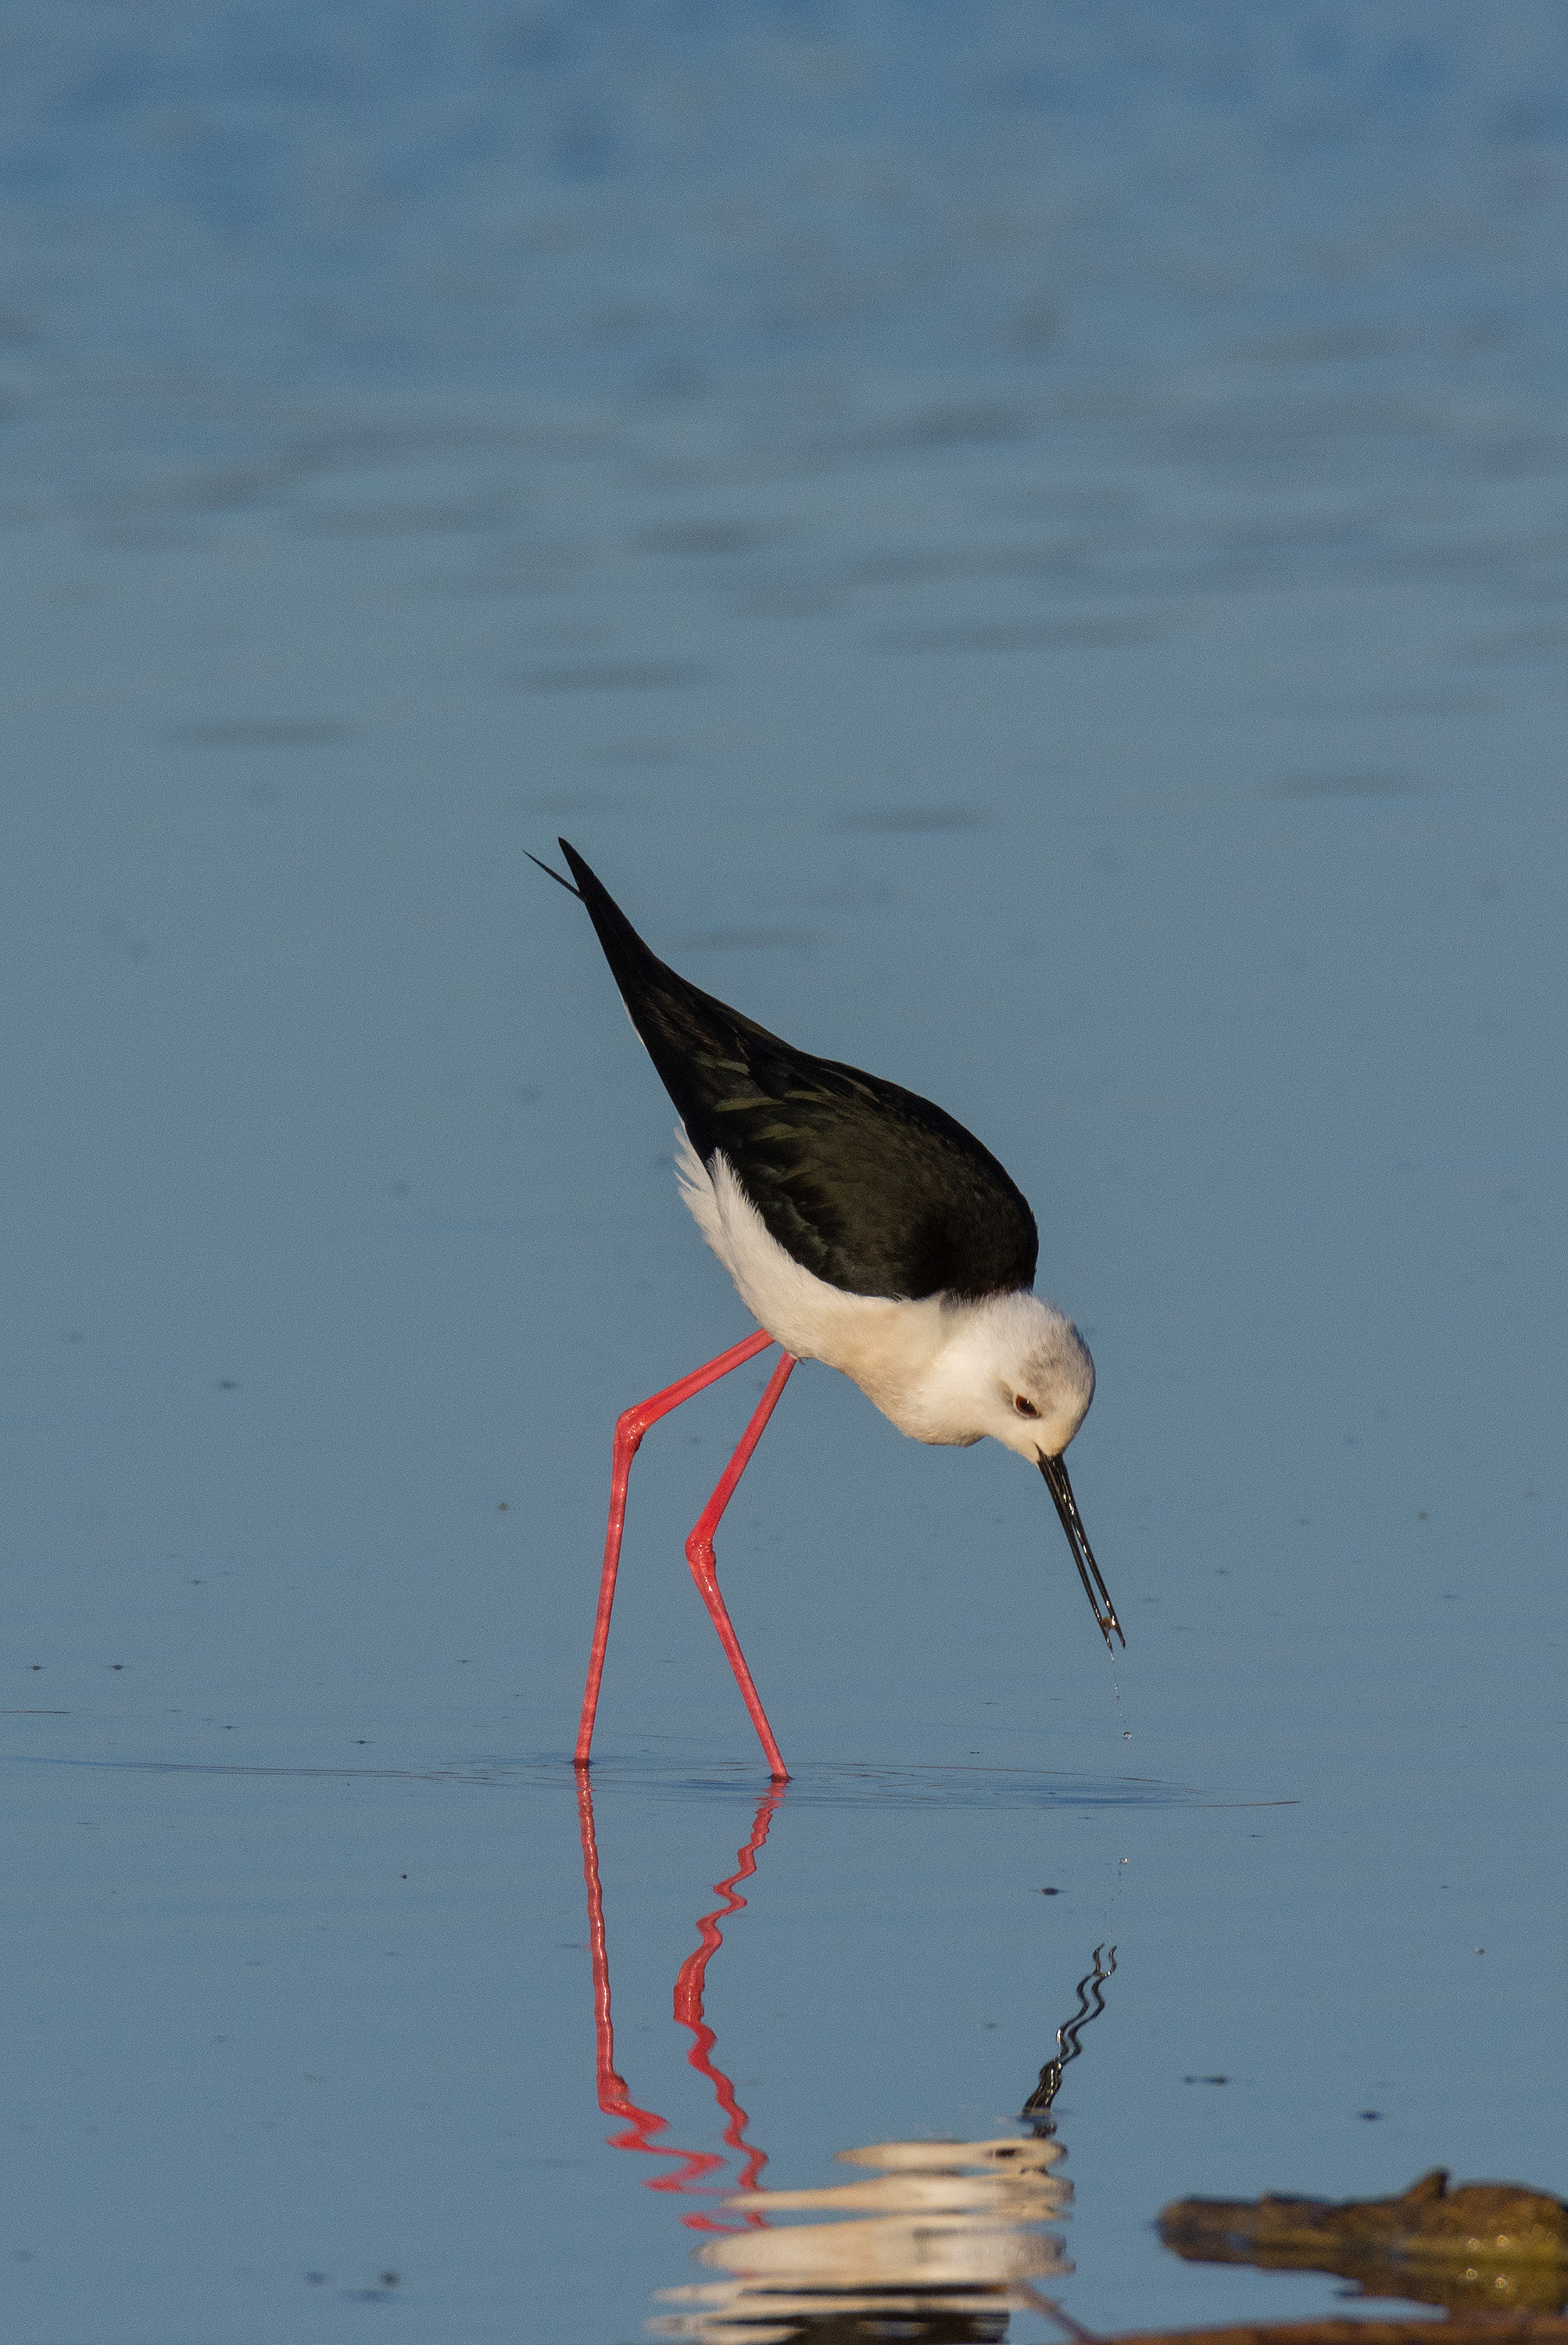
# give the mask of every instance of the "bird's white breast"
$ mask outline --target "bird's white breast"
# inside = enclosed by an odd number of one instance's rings
[[[809,1272],[771,1235],[722,1152],[716,1153],[711,1172],[697,1156],[682,1125],[677,1127],[677,1172],[680,1191],[708,1244],[727,1269],[748,1308],[766,1330],[796,1359],[817,1358],[846,1374],[901,1431],[924,1442],[965,1445],[980,1438],[980,1430],[960,1420],[943,1402],[943,1386],[937,1364],[951,1346],[966,1308],[938,1296],[917,1301],[863,1296],[844,1292]]]

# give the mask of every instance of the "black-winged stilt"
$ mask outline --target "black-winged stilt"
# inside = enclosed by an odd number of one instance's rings
[[[969,1446],[990,1434],[1041,1469],[1105,1641],[1125,1637],[1079,1516],[1063,1456],[1091,1405],[1095,1370],[1073,1322],[1033,1293],[1038,1235],[1030,1206],[998,1161],[943,1110],[887,1081],[798,1050],[685,980],[652,954],[581,856],[559,840],[576,886],[544,863],[538,866],[585,905],[633,1023],[679,1113],[677,1176],[683,1198],[759,1326],[756,1333],[617,1419],[606,1544],[575,1764],[588,1765],[618,1564],[631,1462],[647,1428],[669,1410],[776,1342],[784,1355],[685,1550],[776,1780],[789,1775],[717,1584],[713,1534],[798,1359],[817,1358],[844,1372],[903,1433],[926,1443]]]

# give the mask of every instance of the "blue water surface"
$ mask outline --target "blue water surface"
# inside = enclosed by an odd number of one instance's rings
[[[1550,5],[14,5],[0,8],[0,572],[6,1535],[2,2322],[15,2345],[199,2345],[363,2334],[567,2345],[738,2334],[733,2259],[778,2224],[727,2195],[840,2187],[852,2147],[1054,2141],[1072,2200],[984,2233],[1095,2331],[1343,2310],[1334,2279],[1177,2263],[1151,2226],[1182,2195],[1386,2195],[1432,2166],[1564,2191],[1563,1402],[1568,655],[1568,33]],[[579,910],[526,862],[565,831],[676,967],[773,1029],[942,1101],[1010,1167],[1041,1220],[1041,1285],[1084,1326],[1100,1375],[1072,1473],[1128,1643],[1109,1663],[1043,1490],[998,1449],[922,1450],[820,1366],[797,1373],[719,1534],[720,1573],[794,1780],[777,1801],[680,1548],[768,1375],[764,1356],[656,1429],[637,1461],[589,1811],[570,1770],[617,1411],[744,1335],[748,1320],[677,1200],[669,1109]],[[1076,2014],[1078,2055],[1034,2129],[1018,2115]],[[1016,2289],[974,2336],[1054,2334]]]

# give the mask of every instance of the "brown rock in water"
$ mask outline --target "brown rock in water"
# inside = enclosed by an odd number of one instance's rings
[[[1268,2195],[1256,2201],[1186,2199],[1168,2205],[1158,2218],[1161,2238],[1183,2259],[1329,2272],[1357,2283],[1365,2293],[1463,2308],[1561,2309],[1568,2299],[1568,2206],[1554,2197],[1517,2184],[1470,2183],[1450,2191],[1446,2170],[1434,2168],[1397,2198],[1339,2201]]]
[[[1460,2313],[1441,2324],[1424,2316],[1400,2320],[1346,2317],[1278,2323],[1239,2324],[1217,2329],[1124,2333],[1116,2335],[1113,2345],[1432,2345],[1435,2338],[1446,2345],[1568,2345],[1568,2321],[1543,2313],[1490,2311]]]

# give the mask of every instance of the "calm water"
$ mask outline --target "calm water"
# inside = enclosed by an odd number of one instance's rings
[[[1179,2195],[1387,2194],[1430,2166],[1564,2188],[1563,1406],[1568,553],[1568,37],[1553,7],[866,5],[0,9],[0,595],[3,601],[6,1542],[2,2320],[17,2345],[402,2336],[549,2345],[786,2335],[868,2278],[949,2288],[946,2336],[1046,2338],[1027,2283],[1097,2330],[1337,2309],[1334,2280],[1178,2264],[1150,2226]],[[797,1376],[723,1528],[719,1568],[795,1782],[775,1802],[679,1548],[768,1371],[762,1360],[657,1430],[638,1460],[589,1812],[567,1766],[592,1613],[614,1415],[747,1329],[674,1195],[668,1104],[630,1035],[585,919],[524,860],[565,830],[661,952],[769,1026],[938,1098],[993,1146],[1037,1206],[1044,1287],[1085,1326],[1101,1382],[1072,1470],[1129,1643],[1111,1670],[1041,1488],[1002,1454],[922,1451],[825,1369]],[[1018,2114],[1074,2023],[1050,2107]]]

